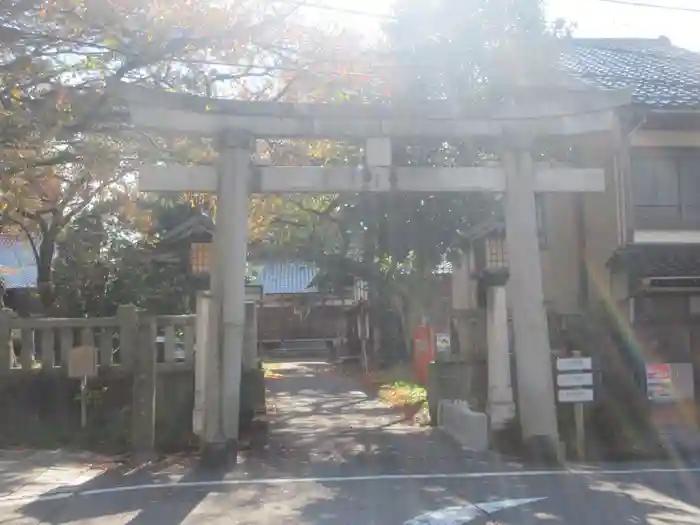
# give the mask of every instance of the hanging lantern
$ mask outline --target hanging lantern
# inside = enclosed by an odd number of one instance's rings
[[[496,271],[508,269],[508,262],[505,238],[503,235],[490,235],[485,238],[485,271]]]
[[[197,275],[208,274],[211,268],[212,254],[212,242],[194,242],[190,244],[190,267],[193,274]]]

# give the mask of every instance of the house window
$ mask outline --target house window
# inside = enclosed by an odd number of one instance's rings
[[[631,179],[635,212],[635,221],[638,228],[667,228],[700,227],[700,153],[686,150],[651,148],[637,149],[632,152],[631,161],[632,175]]]

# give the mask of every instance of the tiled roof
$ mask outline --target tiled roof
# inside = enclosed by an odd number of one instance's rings
[[[673,46],[668,40],[662,37],[658,39],[572,39],[561,59],[565,69],[576,77],[593,86],[606,89],[634,87],[633,98],[635,103],[654,108],[685,109],[700,109],[700,54]]]
[[[4,282],[5,289],[31,288],[36,286],[37,276],[37,270],[35,258],[30,244],[26,241],[19,240],[14,237],[0,236],[0,275]]]
[[[287,294],[312,293],[317,291],[315,287],[308,287],[318,272],[318,268],[311,263],[295,261],[282,262],[250,263],[249,268],[253,278],[250,284],[263,286],[263,294]]]

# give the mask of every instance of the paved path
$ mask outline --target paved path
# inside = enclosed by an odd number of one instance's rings
[[[245,454],[237,468],[230,472],[202,473],[185,463],[157,469],[128,472],[111,471],[81,484],[61,483],[43,496],[11,500],[0,498],[0,524],[160,524],[362,525],[492,523],[519,525],[542,524],[598,525],[605,524],[700,524],[700,466],[667,464],[612,466],[606,469],[534,471],[489,455],[466,454],[437,432],[404,424],[399,415],[361,393],[352,381],[328,372],[324,364],[298,363],[287,365],[282,378],[269,381],[277,412],[272,414],[272,432],[267,448]],[[440,513],[411,521],[414,517],[447,508]]]
[[[495,454],[475,454],[464,451],[447,436],[430,427],[420,427],[405,421],[402,415],[378,399],[368,398],[354,379],[340,375],[325,363],[281,363],[276,370],[284,378],[268,380],[273,407],[271,417],[270,442],[266,451],[256,456],[264,461],[250,461],[250,469],[256,477],[265,475],[301,477],[363,475],[394,473],[468,472],[518,467],[516,463],[506,464]]]
[[[107,458],[88,453],[77,453],[60,450],[48,451],[13,450],[0,451],[0,501],[24,499],[39,496],[58,487],[77,487],[102,475],[111,465]]]

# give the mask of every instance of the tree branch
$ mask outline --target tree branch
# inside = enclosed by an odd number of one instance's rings
[[[63,151],[52,157],[32,162],[28,162],[22,166],[18,166],[13,168],[9,167],[4,170],[4,176],[12,176],[17,175],[22,172],[31,169],[43,167],[47,167],[74,162],[79,162],[84,158],[80,155],[71,152]]]
[[[39,253],[36,244],[33,239],[28,229],[24,223],[6,214],[3,215],[5,220],[9,221],[18,226],[26,236],[31,247],[37,266],[39,262]]]

